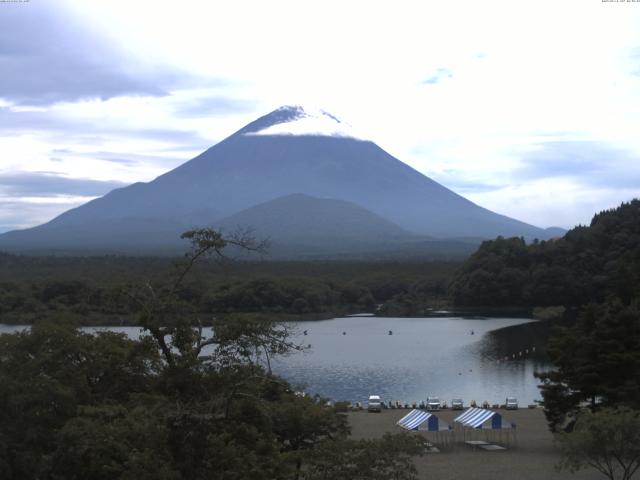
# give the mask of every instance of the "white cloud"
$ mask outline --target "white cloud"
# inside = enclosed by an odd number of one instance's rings
[[[530,223],[544,227],[555,226],[570,228],[578,224],[588,225],[594,214],[600,211],[618,206],[622,202],[638,196],[638,189],[624,188],[610,189],[585,185],[566,179],[546,179],[511,185],[487,192],[470,193],[466,195],[469,199],[498,213],[517,218],[526,218]]]
[[[45,115],[67,127],[64,135],[41,126],[21,135],[0,136],[0,170],[53,170],[74,178],[90,177],[98,180],[147,181],[237,130],[256,117],[284,104],[315,104],[345,120],[395,156],[486,207],[535,224],[569,226],[587,219],[596,211],[640,194],[637,190],[592,185],[581,171],[548,180],[518,176],[527,157],[547,141],[596,142],[640,156],[640,78],[638,67],[640,4],[576,0],[419,2],[329,1],[311,3],[294,1],[188,2],[174,3],[114,0],[107,2],[66,1],[65,13],[75,11],[77,18],[148,66],[158,65],[190,75],[194,84],[170,91],[164,96],[139,95],[58,103],[31,113]],[[135,162],[115,162],[91,156],[96,152],[111,152],[123,160],[135,158]],[[54,149],[73,150],[73,155],[50,155]],[[0,99],[0,109],[14,108],[9,101]]]

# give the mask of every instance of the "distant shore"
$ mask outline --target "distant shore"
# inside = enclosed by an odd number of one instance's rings
[[[429,453],[415,459],[419,474],[417,478],[451,480],[465,479],[482,480],[511,479],[526,480],[559,480],[563,479],[592,480],[603,479],[602,474],[594,470],[584,470],[574,474],[567,471],[556,472],[555,466],[560,458],[558,449],[548,428],[542,409],[497,410],[508,421],[516,424],[517,440],[509,445],[504,444],[508,449],[501,451],[490,451],[476,450],[459,440],[437,453]],[[384,433],[397,433],[404,431],[395,423],[410,411],[405,409],[384,410],[380,413],[369,413],[365,411],[349,412],[348,417],[353,439],[381,438]],[[436,413],[440,420],[451,424],[460,411],[444,410]],[[423,434],[415,432],[418,436]]]
[[[337,318],[360,317],[367,316],[385,318],[427,318],[452,316],[457,317],[483,317],[487,316],[500,317],[513,317],[532,318],[531,310],[519,308],[462,308],[450,307],[439,310],[431,310],[419,315],[397,316],[379,313],[339,311],[304,313],[297,314],[289,313],[261,312],[240,312],[219,314],[220,316],[229,315],[236,315],[280,322],[317,321],[330,320]],[[68,312],[69,317],[76,318],[80,326],[95,327],[113,327],[128,326],[132,327],[139,326],[139,316],[135,314],[107,314],[92,312],[81,314]],[[0,324],[21,326],[33,324],[37,320],[35,315],[17,315],[5,314],[0,319]],[[200,313],[200,317],[205,319],[216,315],[209,313]],[[205,320],[204,326],[208,326]]]

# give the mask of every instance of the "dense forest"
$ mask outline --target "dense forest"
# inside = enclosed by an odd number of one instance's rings
[[[220,314],[239,313],[266,314],[275,319],[325,318],[350,313],[373,312],[390,315],[409,315],[446,304],[447,286],[459,264],[447,262],[365,262],[343,261],[275,262],[218,261],[205,260],[195,266],[178,293],[183,300],[205,317]],[[86,324],[127,324],[135,321],[138,308],[126,293],[130,285],[140,283],[161,284],[166,276],[175,270],[178,259],[155,257],[104,256],[100,257],[43,257],[0,254],[0,323],[27,323],[61,313],[76,315],[80,322]]]
[[[627,303],[638,294],[640,287],[640,202],[635,200],[616,209],[595,214],[590,226],[578,226],[559,239],[526,243],[522,238],[501,238],[485,242],[465,263],[422,261],[365,262],[349,261],[204,261],[196,266],[178,294],[193,309],[206,316],[234,313],[265,314],[277,319],[322,318],[352,313],[375,312],[382,315],[405,316],[425,314],[429,309],[448,306],[463,307],[508,307],[563,306],[576,308],[591,302],[602,302],[609,297],[616,297]],[[175,268],[176,259],[153,257],[104,256],[100,257],[43,257],[0,254],[0,323],[27,323],[59,313],[74,314],[84,324],[129,324],[136,318],[137,307],[125,293],[131,284],[141,283],[158,284]]]
[[[204,333],[201,322],[178,292],[199,257],[206,253],[223,249],[226,242],[215,232],[204,230],[192,234],[193,250],[161,285],[137,284],[127,288],[128,295],[140,306],[136,321],[144,330],[140,339],[130,339],[124,334],[108,331],[89,334],[80,330],[69,318],[70,314],[58,312],[56,319],[37,321],[30,330],[0,335],[0,478],[10,480],[100,480],[123,479],[152,480],[375,479],[415,480],[417,476],[411,457],[424,454],[425,444],[421,437],[407,434],[388,435],[378,440],[350,440],[344,405],[328,405],[324,399],[298,394],[293,386],[270,372],[270,358],[302,349],[291,340],[287,326],[264,320],[243,318],[217,319],[212,333]]]
[[[411,457],[425,451],[416,436],[403,435],[378,441],[352,441],[348,436],[349,430],[340,405],[330,406],[323,399],[300,396],[291,385],[270,372],[270,358],[301,349],[290,340],[287,326],[272,319],[371,311],[392,315],[416,314],[451,301],[458,305],[505,307],[563,305],[572,308],[571,322],[561,322],[549,342],[547,351],[556,368],[539,374],[546,416],[553,431],[581,428],[578,419],[585,408],[619,418],[623,408],[640,408],[640,203],[636,200],[595,216],[590,226],[574,228],[563,239],[529,244],[517,238],[486,241],[466,263],[404,262],[369,263],[349,262],[226,262],[220,254],[206,261],[201,254],[212,249],[219,254],[227,246],[220,234],[206,229],[188,233],[193,248],[183,259],[111,257],[59,258],[0,255],[0,320],[35,324],[31,330],[0,336],[0,477],[9,479],[212,478],[352,479],[363,478],[416,478]],[[91,335],[80,331],[77,323],[106,322],[138,323],[144,332],[138,341],[110,331]],[[208,337],[202,327],[211,324],[215,327]]]
[[[456,275],[450,287],[450,295],[454,305],[485,306],[542,306],[563,305],[569,307],[577,307],[593,302],[601,302],[610,297],[616,297],[627,303],[640,293],[640,200],[634,200],[615,209],[604,211],[594,216],[590,226],[579,226],[571,230],[562,238],[546,241],[537,241],[527,244],[520,238],[501,238],[484,242],[475,254],[470,257]]]
[[[558,321],[549,341],[547,351],[555,369],[536,374],[542,380],[541,390],[546,416],[552,430],[572,429],[585,408],[595,412],[608,408],[629,408],[640,411],[640,200],[633,200],[618,207],[595,215],[590,225],[574,228],[561,239],[529,244],[518,238],[501,238],[483,243],[479,249],[458,271],[450,287],[451,300],[457,305],[526,306],[568,306],[563,321]]]

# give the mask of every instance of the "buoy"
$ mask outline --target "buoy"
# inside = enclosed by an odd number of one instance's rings
[[[308,334],[307,330],[304,330],[303,334],[306,336]]]
[[[390,335],[394,335],[393,334],[392,330],[389,330],[388,334]]]
[[[536,351],[536,347],[532,347],[532,351],[535,352]]]
[[[474,331],[472,329],[470,333],[472,335],[474,335]]]
[[[346,335],[346,333],[344,330],[342,334],[345,335]]]

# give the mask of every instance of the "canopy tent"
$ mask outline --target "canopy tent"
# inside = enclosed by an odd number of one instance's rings
[[[507,428],[511,428],[511,424],[504,422],[506,427],[503,427],[503,420],[501,415],[497,412],[480,408],[470,408],[454,419],[454,422],[458,422],[464,426],[472,428],[489,428],[494,429]],[[489,425],[489,420],[491,420],[491,424]]]
[[[434,441],[438,443],[442,442],[448,444],[450,435],[452,428],[446,423],[441,424],[439,418],[431,413],[424,411],[414,409],[399,420],[396,424],[405,429],[424,433]],[[446,432],[444,438],[440,435]]]
[[[454,419],[454,425],[458,424],[474,431],[481,431],[485,432],[485,437],[489,437],[489,432],[494,431],[500,433],[500,439],[502,439],[502,432],[507,433],[507,442],[509,439],[509,433],[513,434],[515,441],[515,429],[516,425],[507,421],[497,412],[490,410],[479,408],[470,408]],[[466,428],[463,433],[466,438]]]
[[[423,431],[435,432],[443,430],[449,430],[449,426],[445,424],[441,426],[438,417],[428,412],[415,409],[400,419],[397,423],[400,426],[408,430]]]

